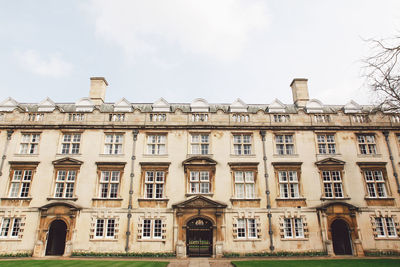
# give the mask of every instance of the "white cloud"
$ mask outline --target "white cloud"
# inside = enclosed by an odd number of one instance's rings
[[[69,63],[63,60],[59,54],[51,55],[44,59],[37,51],[32,50],[28,50],[23,52],[17,52],[16,56],[21,66],[32,73],[44,76],[55,77],[55,78],[67,76],[71,73],[72,69],[72,64]]]
[[[123,0],[117,1],[97,0],[92,2],[84,9],[93,15],[95,20],[96,34],[100,37],[123,48],[127,55],[132,58],[139,56],[162,56],[165,52],[178,48],[179,53],[203,55],[210,56],[217,59],[230,61],[239,57],[254,31],[265,29],[268,24],[268,18],[267,9],[264,2],[257,0],[171,0],[167,1],[163,0]]]

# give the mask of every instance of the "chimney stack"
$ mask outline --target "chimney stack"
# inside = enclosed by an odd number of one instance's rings
[[[293,98],[293,102],[297,107],[301,107],[304,108],[309,100],[308,87],[307,83],[308,79],[302,78],[295,78],[290,85],[292,89]]]
[[[108,85],[108,83],[104,77],[91,77],[90,80],[90,88],[89,97],[94,104],[96,105],[100,105],[104,103],[105,97],[106,88]]]

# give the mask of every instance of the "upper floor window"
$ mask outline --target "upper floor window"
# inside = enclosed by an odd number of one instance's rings
[[[208,120],[208,114],[200,113],[195,113],[191,115],[191,121],[194,122],[207,122]]]
[[[360,154],[377,154],[376,144],[375,135],[373,134],[358,134],[357,137]]]
[[[369,116],[368,115],[356,114],[357,115],[352,115],[352,118],[353,122],[358,123],[366,123],[370,122]]]
[[[114,122],[121,122],[125,121],[125,114],[123,113],[110,113],[109,116],[109,121]]]
[[[20,154],[37,154],[38,152],[38,147],[40,138],[40,134],[32,133],[25,133],[21,135],[23,136],[22,137],[20,145]]]
[[[209,154],[209,134],[191,134],[191,154],[198,154],[205,155]]]
[[[5,114],[4,113],[0,113],[0,121],[4,121],[5,119]]]
[[[382,170],[377,169],[373,170],[371,169],[367,169],[363,171],[363,172],[367,188],[368,196],[372,198],[385,198],[387,197],[387,193],[385,181],[384,176]]]
[[[233,137],[234,154],[237,155],[250,155],[252,152],[252,135],[250,134],[234,134]]]
[[[254,172],[252,171],[235,171],[234,174],[235,194],[235,198],[244,199],[251,199],[255,198],[255,183]]]
[[[71,134],[69,133],[63,135],[61,151],[61,154],[79,154],[80,147],[81,135],[80,133],[75,133]]]
[[[376,237],[397,237],[397,233],[396,228],[394,221],[392,217],[375,217],[375,227]]]
[[[105,142],[104,153],[107,154],[120,154],[122,153],[122,149],[123,135],[121,134],[113,134],[109,133],[105,135]]]
[[[28,120],[31,121],[43,121],[44,115],[43,113],[29,113],[28,116]]]
[[[298,198],[300,197],[299,192],[299,183],[297,171],[293,170],[279,170],[278,173],[278,177],[280,194],[280,198]]]
[[[342,180],[341,176],[341,172],[337,170],[324,170],[323,172],[322,170],[322,175],[324,191],[324,197],[329,198],[342,198],[344,197]]]
[[[206,194],[210,193],[211,187],[210,172],[208,171],[190,171],[190,193],[193,194]]]
[[[400,115],[392,115],[391,119],[392,117],[392,122],[396,123],[400,123]]]
[[[315,114],[314,117],[314,121],[317,123],[325,123],[330,122],[330,115],[322,114]]]
[[[25,198],[29,196],[29,192],[33,176],[33,170],[31,169],[13,169],[12,172],[11,182],[9,192],[9,197],[16,198]]]
[[[68,116],[68,121],[83,121],[85,118],[85,114],[83,113],[69,113]]]
[[[320,154],[336,154],[336,150],[335,137],[333,134],[317,134],[318,152]]]
[[[303,222],[302,218],[284,218],[284,238],[304,238],[304,231]]]
[[[154,134],[152,134],[147,136],[147,153],[153,155],[161,155],[166,154],[166,135]]]
[[[99,193],[99,197],[102,198],[109,198],[113,199],[118,197],[120,178],[120,171],[116,170],[102,170],[100,173]]]
[[[164,113],[153,113],[149,114],[150,121],[155,122],[163,122],[167,120],[167,115]]]
[[[294,142],[293,135],[291,134],[277,134],[279,135],[275,135],[276,151],[278,155],[289,155],[294,154]]]
[[[76,170],[58,170],[57,173],[56,180],[55,184],[54,197],[59,198],[72,198],[74,195],[74,190],[77,172]]]
[[[244,114],[233,114],[232,117],[232,121],[235,122],[248,122],[250,121],[249,116],[250,115]]]
[[[146,171],[145,174],[145,189],[144,187],[145,194],[145,198],[152,199],[160,199],[164,198],[164,190],[165,176],[165,172],[163,171]]]
[[[280,114],[277,114],[273,115],[273,121],[276,122],[280,123],[285,122],[290,122],[290,116],[288,115]]]
[[[2,219],[0,233],[0,238],[18,238],[21,230],[21,218],[6,218],[6,217]]]

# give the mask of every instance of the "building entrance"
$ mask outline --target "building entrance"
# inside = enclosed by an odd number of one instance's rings
[[[186,233],[186,237],[187,255],[191,257],[207,257],[212,256],[213,246],[213,227],[212,222],[206,219],[202,218],[196,218],[191,220],[187,224]]]
[[[51,224],[49,228],[47,242],[46,251],[46,255],[63,255],[64,253],[66,240],[67,226],[64,221],[60,220],[54,220]]]
[[[332,236],[333,248],[335,254],[338,255],[352,255],[352,248],[350,234],[349,228],[347,224],[344,220],[338,219],[334,221],[333,221],[331,225]]]

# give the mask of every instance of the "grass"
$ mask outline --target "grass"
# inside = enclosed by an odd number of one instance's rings
[[[341,260],[336,260],[271,260],[265,261],[261,260],[249,261],[232,261],[232,264],[237,267],[260,267],[264,266],[273,267],[348,267],[346,266],[353,267],[392,267],[390,266],[396,267],[400,266],[400,259],[357,259]]]
[[[168,264],[168,262],[143,261],[115,261],[95,260],[97,261],[89,260],[7,260],[3,261],[0,261],[0,267],[30,267],[34,266],[47,267],[51,267],[55,266],[60,267],[77,267],[81,266],[88,267],[123,267],[127,266],[132,267],[166,267]]]

